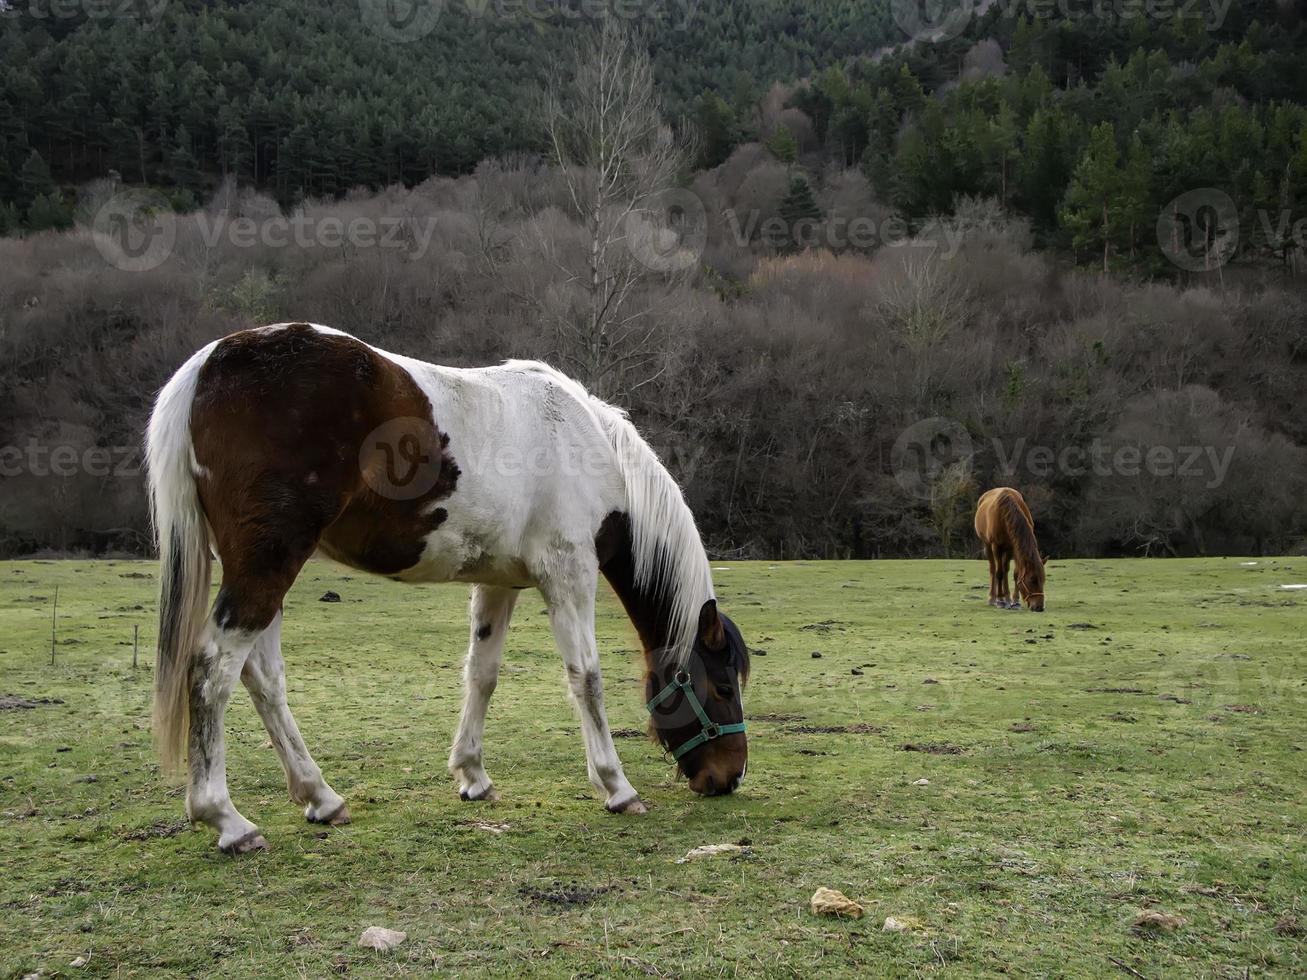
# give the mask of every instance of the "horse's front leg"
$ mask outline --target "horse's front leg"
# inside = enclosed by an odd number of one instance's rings
[[[477,585],[472,588],[470,607],[471,636],[464,669],[464,701],[457,731],[448,760],[449,771],[459,783],[459,796],[465,800],[494,800],[498,795],[483,765],[482,748],[485,721],[488,705],[496,686],[507,630],[518,593],[515,589]]]
[[[578,710],[587,757],[588,775],[593,785],[604,794],[606,808],[615,813],[644,813],[646,808],[624,774],[610,731],[603,700],[603,688],[594,629],[594,601],[597,582],[597,566],[562,577],[552,577],[540,585],[547,603],[552,628],[564,663],[569,693]]]
[[[1019,608],[1019,602],[1015,600],[1013,592],[1009,589],[1009,573],[1011,569],[1012,559],[1010,553],[1002,553],[999,559],[1000,575],[1000,606],[1004,608]]]

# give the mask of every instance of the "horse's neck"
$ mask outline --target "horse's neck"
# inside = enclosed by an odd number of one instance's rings
[[[596,538],[600,569],[624,607],[640,638],[646,656],[650,657],[670,645],[673,614],[671,597],[663,590],[643,584],[638,581],[629,518],[623,513],[612,513],[605,519]]]
[[[1014,555],[1019,570],[1031,563],[1039,561],[1038,549],[1032,523],[1023,510],[1015,501],[1007,500],[1003,505],[1002,510],[1012,543]]]

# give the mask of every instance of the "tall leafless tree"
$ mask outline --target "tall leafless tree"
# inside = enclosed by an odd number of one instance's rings
[[[571,206],[585,228],[585,252],[579,259],[552,248],[555,265],[567,283],[580,289],[583,300],[573,304],[544,303],[558,336],[560,358],[596,392],[604,395],[636,374],[643,383],[658,375],[659,326],[641,286],[652,277],[677,279],[689,270],[697,256],[673,225],[690,193],[675,191],[676,178],[688,154],[663,121],[649,54],[630,33],[609,17],[577,45],[573,63],[561,66],[552,74],[540,108],[553,162],[564,182]],[[702,224],[701,213],[685,220]]]

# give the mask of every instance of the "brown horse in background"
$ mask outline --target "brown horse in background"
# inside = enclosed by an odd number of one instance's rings
[[[1033,518],[1020,492],[1011,488],[1002,487],[988,490],[979,500],[975,520],[975,529],[984,547],[990,570],[989,605],[1019,610],[1023,597],[1032,612],[1044,611],[1045,564],[1047,559],[1041,556],[1035,535]],[[1014,580],[1017,595],[1014,599],[1008,591],[1008,568],[1013,559],[1016,565]]]

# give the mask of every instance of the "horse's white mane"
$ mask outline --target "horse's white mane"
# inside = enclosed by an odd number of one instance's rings
[[[612,446],[625,489],[627,515],[630,521],[637,585],[655,593],[662,592],[670,598],[670,651],[678,664],[686,663],[694,643],[701,604],[715,596],[710,567],[695,521],[679,487],[651,447],[642,438],[624,410],[592,395],[577,381],[541,361],[507,361],[506,367],[543,373],[569,393],[592,414]]]

